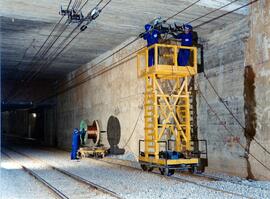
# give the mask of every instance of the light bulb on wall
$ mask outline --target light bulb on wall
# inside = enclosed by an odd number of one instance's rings
[[[37,114],[36,113],[32,113],[33,118],[36,118],[37,116]]]

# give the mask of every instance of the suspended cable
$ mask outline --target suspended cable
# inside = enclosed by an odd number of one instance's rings
[[[50,62],[48,63],[50,64],[57,58],[70,43],[83,31],[81,31],[77,33],[65,46]],[[99,11],[100,13],[111,1],[111,0],[107,2]],[[77,29],[83,22],[82,20],[81,23],[74,29],[70,35],[75,31],[75,29]],[[36,75],[39,71],[40,73],[40,69],[35,73],[33,74],[30,80],[35,76],[33,75]],[[104,0],[101,0],[96,6],[96,7],[100,5],[103,1]],[[87,17],[91,15],[92,10],[88,13]],[[87,24],[91,22],[91,21],[87,23]]]
[[[226,3],[225,5],[218,8],[214,10],[203,15],[192,20],[188,22],[188,24],[192,23],[198,20],[211,14],[228,6],[238,1],[241,1],[239,0],[235,0],[231,2],[230,1],[227,5]]]
[[[136,37],[133,41],[130,42],[126,45],[117,51],[106,57],[96,64],[95,64],[89,68],[84,71],[83,71],[70,80],[62,82],[57,86],[59,87],[64,84],[66,84],[72,81],[76,78],[77,78],[83,74],[87,72],[91,69],[92,69],[98,65],[114,55],[116,53],[125,48],[133,43],[138,39],[140,39]],[[184,9],[182,10],[171,16],[177,16],[182,11],[182,12],[186,10],[187,9]],[[222,6],[222,7],[215,10],[219,10],[231,4],[229,4]],[[197,20],[209,14],[205,14],[203,15],[199,18],[195,19]],[[190,8],[191,6],[191,5],[195,5],[196,2],[195,2],[192,4],[187,7]],[[167,20],[172,18],[173,17],[169,17],[168,19],[167,17]],[[228,13],[228,14],[232,13],[232,11],[226,13]],[[215,12],[213,11],[209,12],[211,13]],[[246,6],[250,5],[249,3],[248,5],[244,5]],[[240,7],[243,8],[243,6]],[[195,21],[194,19],[193,23]],[[237,10],[239,9],[234,9]]]
[[[216,118],[220,121],[222,125],[231,136],[235,136],[234,135],[227,127],[220,118],[217,114],[213,109],[206,99],[204,95],[202,95],[202,93],[199,88],[198,86],[198,92],[199,90],[200,94],[203,98],[207,105],[214,114],[215,114]],[[270,167],[269,167],[266,165],[261,161],[254,155],[248,150],[239,142],[238,143],[245,151],[245,152],[251,156],[259,163],[265,168],[269,171],[270,171]]]
[[[117,53],[121,51],[122,50],[135,42],[139,39],[140,39],[140,36],[137,36],[134,40],[130,41],[130,42],[108,56],[103,59],[89,68],[84,71],[83,71],[77,75],[73,79],[69,80],[66,82],[61,82],[59,86],[58,84],[58,87],[62,85],[63,84],[67,83],[78,77],[87,72],[91,69],[92,69],[97,66],[101,63],[113,56]],[[190,8],[200,1],[201,0],[197,0],[197,1],[191,4],[185,8],[169,17],[165,20],[163,21],[166,21],[173,18],[179,14]]]
[[[85,79],[65,89],[57,92],[56,93],[51,95],[48,97],[42,97],[33,101],[38,102],[42,102],[46,100],[54,97],[65,92],[74,88],[85,83],[91,79],[97,76],[98,75],[103,74],[105,72],[114,68],[120,64],[124,61],[126,61],[127,58],[130,57],[135,54],[147,46],[143,46],[143,47],[129,54],[123,58],[104,68],[102,72],[100,72],[100,71],[95,74],[93,74],[89,76]]]
[[[221,103],[222,103],[229,113],[234,119],[240,127],[244,130],[246,130],[246,129],[241,123],[239,120],[230,109],[219,94],[212,83],[209,79],[205,72],[203,72],[204,76],[213,90],[216,95]],[[264,147],[254,136],[253,140],[266,152],[270,155],[270,151],[265,148],[267,147]]]
[[[76,37],[85,30],[85,29],[80,28],[82,29],[66,44],[57,54],[57,50],[59,50],[60,49],[56,49],[53,53],[52,51],[51,55],[54,56],[51,60],[47,60],[49,61],[46,63],[45,62],[45,67],[47,67],[47,68],[51,65],[53,61],[57,59],[60,54],[65,50]],[[82,20],[74,30],[69,34],[70,36],[81,26],[84,21]],[[100,12],[112,1],[110,0],[98,11]],[[41,69],[37,71],[36,72],[32,77],[32,78],[41,71]],[[88,14],[86,18],[91,16],[92,11],[92,9]],[[94,9],[98,7],[103,0],[101,0],[96,6]],[[88,27],[86,26],[93,20],[89,21],[84,25],[84,27]],[[58,46],[60,46],[64,45],[65,42],[60,42],[62,43]],[[44,68],[44,65],[43,66]]]
[[[199,94],[200,94],[206,103],[209,108],[214,114],[217,119],[218,119],[221,124],[225,129],[231,136],[235,136],[227,127],[226,125],[221,119],[217,113],[209,103],[205,96],[203,94],[201,90],[198,82],[196,83]],[[259,163],[265,168],[269,171],[270,171],[270,167],[269,167],[266,165],[261,161],[254,155],[244,146],[239,142],[238,143],[245,151],[245,152],[251,156]],[[192,75],[192,74],[190,70],[189,71],[189,67],[186,67],[188,72],[191,77]]]
[[[48,45],[45,51],[44,51],[42,55],[44,56],[40,58],[40,59],[33,63],[33,65],[37,65],[38,63],[45,55],[51,48],[58,39],[63,33],[66,30],[67,26],[66,26],[62,32],[54,39],[53,43],[49,44],[49,48]],[[31,79],[33,75],[31,76],[30,72],[29,74],[28,74],[27,74],[25,78],[23,78],[22,82],[24,83],[31,80]],[[51,36],[53,31],[55,30],[57,26],[55,26],[50,34],[47,38],[45,42],[43,44],[39,51],[40,51],[45,44],[48,40],[50,36]],[[82,8],[86,5],[89,0],[86,0],[82,7],[79,10],[79,11],[83,9]],[[13,96],[12,97],[12,98],[17,96],[19,91],[17,90]],[[59,19],[60,23],[62,18],[63,19],[64,16],[62,16],[60,20]],[[71,1],[70,2],[67,8],[68,9],[70,5]],[[69,20],[67,18],[67,21],[65,23]],[[31,66],[32,66],[31,62],[30,65]],[[34,74],[36,74],[35,72],[34,70]],[[35,57],[37,54],[36,52],[36,54]],[[42,64],[41,67],[43,66]],[[59,25],[59,22],[58,23]],[[28,78],[27,76],[28,75]]]
[[[194,29],[202,26],[209,23],[214,21],[225,16],[234,12],[250,5],[258,1],[259,0],[254,0],[246,4],[244,4],[244,5],[230,11],[216,17],[211,19],[212,20],[209,20],[200,24],[196,26],[194,26]]]
[[[197,1],[191,4],[185,8],[171,16],[164,20],[165,22],[173,18],[186,10],[190,8],[199,2],[201,0],[197,0]]]
[[[70,19],[67,19],[65,23],[66,25],[63,29],[60,34],[56,35],[58,36],[54,38],[54,39],[47,47],[44,51],[39,60],[40,61],[42,60],[52,47],[62,35],[64,33],[68,26],[70,22]],[[61,44],[59,44],[57,48],[59,48],[59,47],[63,42],[64,40],[65,42],[68,38],[69,37],[72,35],[70,34],[67,36],[66,36],[61,43]],[[86,0],[82,7],[78,10],[79,13],[88,2],[90,0]],[[50,55],[52,55],[52,53],[46,57],[48,58],[46,59],[48,59]],[[39,66],[42,67],[42,66],[43,65]]]

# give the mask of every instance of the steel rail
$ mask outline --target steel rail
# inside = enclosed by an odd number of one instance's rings
[[[69,199],[69,197],[68,197],[62,192],[45,180],[33,171],[30,169],[26,167],[13,158],[5,152],[4,153],[2,149],[1,153],[3,154],[13,161],[21,167],[23,168],[23,170],[33,177],[41,183],[60,199]]]
[[[103,193],[107,194],[119,199],[122,199],[122,197],[117,193],[107,188],[90,181],[83,178],[79,176],[69,172],[63,169],[61,169],[50,164],[38,158],[35,158],[31,156],[27,155],[24,153],[18,151],[14,149],[9,147],[4,147],[7,149],[23,156],[34,161],[36,161],[40,162],[45,165],[46,165],[54,170],[55,170],[75,180],[80,182],[81,183],[91,187],[97,190],[102,192]]]
[[[206,185],[201,184],[197,182],[180,177],[172,176],[166,176],[161,174],[157,172],[147,172],[150,174],[159,175],[157,176],[163,177],[170,180],[172,179],[175,180],[187,183],[189,183],[206,188],[211,190],[225,193],[231,195],[239,196],[245,198],[251,198],[238,193],[233,192],[220,189]],[[92,158],[90,159],[92,160],[104,162],[108,164],[112,164],[117,165],[121,167],[125,167],[131,169],[138,170],[144,172],[146,172],[141,170],[141,169],[130,166],[120,164],[112,162],[111,162],[104,160],[99,160]],[[208,177],[209,176],[199,176],[201,177],[212,180],[217,181],[217,179]]]

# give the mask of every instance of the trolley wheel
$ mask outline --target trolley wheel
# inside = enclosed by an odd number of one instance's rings
[[[80,160],[82,157],[82,156],[81,152],[77,152],[77,156]]]
[[[148,169],[149,172],[152,172],[154,168],[154,167],[149,166]]]
[[[175,170],[174,169],[164,168],[159,168],[160,172],[162,175],[171,176],[175,173]]]
[[[148,167],[144,164],[142,164],[140,165],[143,171],[147,171],[148,169]]]
[[[189,172],[192,173],[197,174],[195,173],[199,173],[198,172],[197,166],[192,165],[190,169],[189,167]]]

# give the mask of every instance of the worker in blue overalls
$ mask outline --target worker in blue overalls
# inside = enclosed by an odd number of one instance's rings
[[[79,148],[80,142],[80,133],[78,129],[76,128],[75,128],[72,135],[72,145],[71,158],[72,160],[77,159],[78,159],[77,156],[77,152]]]
[[[188,24],[185,24],[184,27],[184,33],[181,33],[173,37],[180,40],[182,46],[192,46],[193,42],[192,31],[192,26]],[[188,49],[180,49],[178,53],[178,66],[184,66],[188,65],[189,60],[190,56],[190,50]]]
[[[158,43],[158,41],[160,33],[159,31],[154,29],[152,30],[151,31],[152,26],[150,24],[146,24],[145,27],[146,33],[143,34],[144,41],[145,40],[147,40],[147,47],[149,47],[157,43]],[[154,61],[154,55],[155,57],[154,52],[155,54],[154,48],[148,50],[148,65],[149,67],[154,65],[155,64]]]

